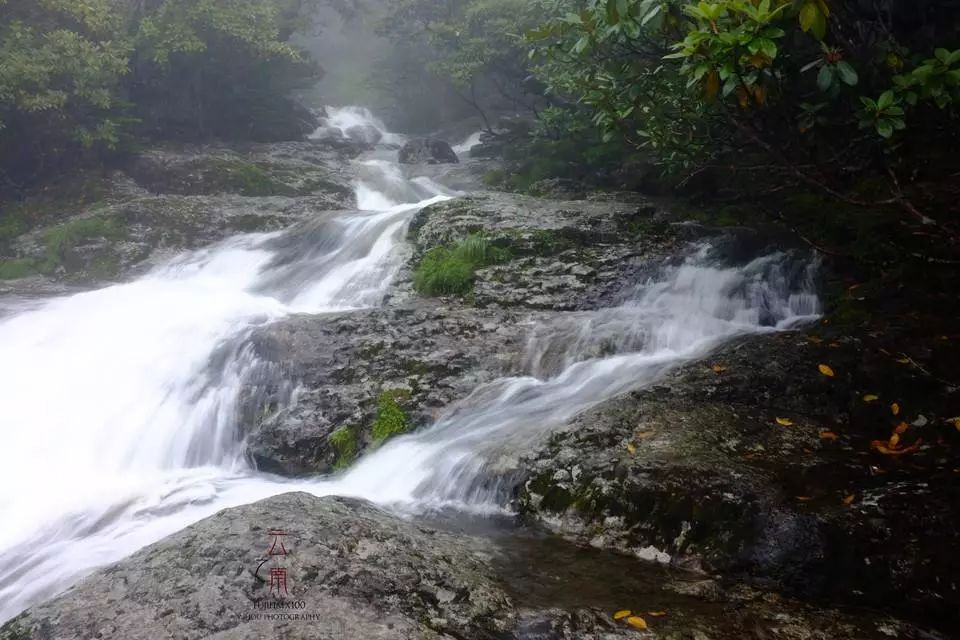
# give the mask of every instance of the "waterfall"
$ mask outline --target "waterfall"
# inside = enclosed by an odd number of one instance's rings
[[[258,327],[296,313],[321,313],[379,306],[403,260],[402,243],[407,224],[420,208],[455,195],[424,178],[410,180],[376,151],[358,166],[357,211],[328,214],[285,232],[239,236],[177,258],[133,282],[48,301],[0,300],[0,383],[5,399],[0,428],[8,454],[0,471],[0,622],[60,591],[97,567],[116,561],[217,511],[293,490],[361,497],[414,510],[449,505],[481,511],[502,508],[502,487],[490,481],[503,454],[520,449],[599,401],[647,384],[667,370],[704,354],[732,336],[790,328],[819,312],[808,271],[787,255],[767,256],[737,269],[713,263],[708,247],[696,251],[680,266],[666,266],[615,308],[563,316],[534,330],[526,357],[527,375],[483,385],[425,431],[396,439],[368,455],[340,477],[286,480],[258,473],[243,458],[238,411],[242,392],[259,365],[249,349],[229,348]],[[373,126],[392,142],[400,139],[363,109],[330,110],[330,127]]]

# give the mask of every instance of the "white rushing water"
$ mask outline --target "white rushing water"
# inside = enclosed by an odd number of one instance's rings
[[[61,590],[92,569],[120,559],[219,510],[293,490],[356,496],[415,509],[452,504],[483,511],[502,507],[502,489],[495,480],[500,459],[599,401],[648,383],[669,368],[698,357],[734,335],[784,329],[819,312],[808,269],[779,254],[737,268],[712,266],[708,247],[644,283],[617,308],[566,315],[533,331],[527,356],[528,376],[500,380],[476,390],[427,431],[393,440],[338,477],[288,481],[255,472],[244,459],[238,405],[249,373],[257,363],[240,338],[259,326],[295,313],[320,313],[378,306],[403,259],[402,242],[406,226],[416,210],[452,195],[426,179],[407,180],[381,152],[359,165],[358,212],[318,215],[317,222],[283,233],[245,235],[184,255],[134,282],[44,302],[0,301],[0,388],[5,396],[0,426],[6,453],[0,473],[0,622]],[[384,126],[361,109],[331,110],[337,127]]]

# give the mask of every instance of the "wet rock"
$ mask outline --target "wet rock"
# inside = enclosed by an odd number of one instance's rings
[[[345,162],[362,151],[362,145],[351,148],[334,148],[321,142],[306,142],[251,145],[228,147],[220,145],[194,145],[172,146],[148,150],[137,156],[124,170],[141,187],[152,193],[187,195],[213,195],[227,193],[254,197],[269,196],[326,195],[339,204],[335,208],[345,208],[352,198],[353,192],[349,178],[344,171]]]
[[[637,629],[612,618],[615,610],[627,608],[648,624],[647,638],[730,640],[784,638],[794,640],[880,640],[891,637],[913,640],[945,640],[882,613],[816,608],[772,594],[736,585],[722,591],[720,601],[682,593],[692,577],[676,572],[659,574],[634,561],[567,547],[541,553],[558,546],[542,539],[533,548],[462,532],[457,533],[396,516],[362,501],[291,493],[246,506],[225,510],[94,574],[54,600],[34,608],[0,627],[0,640],[111,640],[228,638],[242,640],[268,637],[284,639],[495,640],[606,640],[641,637]],[[589,556],[589,568],[579,563],[574,576],[562,560],[572,554]],[[282,530],[282,555],[271,556],[277,529]],[[516,572],[533,572],[522,588]],[[642,578],[653,572],[656,581]]]
[[[448,142],[437,139],[429,138],[412,139],[400,149],[398,159],[401,164],[456,164],[460,162],[458,157]]]
[[[676,565],[723,573],[801,595],[898,609],[946,629],[959,627],[960,593],[956,580],[960,567],[953,551],[960,543],[954,523],[960,499],[960,480],[952,467],[944,422],[929,416],[945,416],[924,378],[890,369],[890,358],[870,358],[859,339],[790,333],[755,337],[725,347],[708,361],[691,364],[667,376],[657,386],[606,402],[576,420],[526,461],[527,479],[517,494],[521,511],[578,541],[635,555],[665,554]],[[904,432],[904,447],[923,441],[907,456],[883,456],[870,443],[888,439],[898,422],[918,414],[927,420]],[[907,417],[892,416],[888,403],[864,403],[863,394],[885,390],[911,408]],[[830,378],[819,371],[819,364],[828,362],[836,374]]]
[[[359,125],[347,128],[344,134],[350,139],[359,141],[372,147],[380,143],[383,138],[383,134],[379,129],[374,126],[369,124]]]
[[[248,452],[261,469],[292,475],[329,471],[339,463],[347,463],[373,443],[372,426],[378,410],[378,399],[386,392],[400,392],[399,404],[408,415],[410,430],[430,424],[448,404],[465,396],[480,384],[517,371],[529,320],[521,315],[505,312],[480,316],[468,309],[429,305],[379,309],[342,314],[293,318],[258,330],[251,338],[256,354],[282,372],[282,379],[299,388],[292,405],[286,407],[284,398],[267,399],[264,403],[284,407],[263,417],[248,439]],[[348,429],[353,448],[347,459],[330,438],[337,429]]]
[[[512,625],[512,604],[485,567],[488,545],[467,536],[455,537],[411,524],[363,502],[339,498],[317,498],[304,494],[286,494],[259,503],[222,512],[141,551],[117,565],[101,570],[52,602],[42,605],[0,628],[0,638],[114,639],[133,640],[222,638],[381,638],[388,639],[495,638]],[[272,528],[282,528],[285,556],[270,557]],[[281,584],[270,573],[278,565],[284,569],[285,597],[275,598]],[[436,596],[450,592],[452,598]]]
[[[482,193],[434,205],[421,211],[411,224],[410,237],[416,248],[415,260],[431,248],[454,244],[471,235],[481,234],[494,245],[508,250],[510,259],[504,263],[480,270],[476,275],[473,300],[481,307],[521,307],[546,310],[572,310],[614,305],[657,263],[693,240],[709,234],[701,227],[674,225],[672,214],[643,199],[598,201],[594,200],[566,201],[499,193]]]
[[[236,234],[283,229],[318,212],[354,207],[354,194],[346,163],[359,150],[338,150],[319,143],[295,142],[236,146],[194,145],[172,146],[149,150],[132,159],[126,168],[101,180],[97,197],[73,209],[66,203],[43,223],[0,246],[0,278],[27,276],[28,281],[19,287],[22,291],[33,280],[52,279],[87,285],[129,277],[161,257],[188,249],[203,247]]]

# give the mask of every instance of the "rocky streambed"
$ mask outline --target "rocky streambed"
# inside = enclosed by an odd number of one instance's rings
[[[490,470],[490,482],[508,482],[512,516],[490,521],[448,512],[412,518],[356,500],[292,493],[219,513],[90,576],[68,592],[2,626],[0,638],[565,638],[659,637],[677,640],[946,638],[960,628],[960,541],[953,525],[960,501],[960,476],[954,462],[960,434],[947,419],[958,414],[956,399],[922,372],[876,353],[870,335],[831,323],[827,321],[795,331],[736,338],[711,355],[664,374],[655,385],[603,401]],[[243,408],[248,457],[262,471],[288,476],[337,473],[391,437],[427,427],[482,385],[504,376],[555,375],[566,357],[562,339],[554,352],[531,349],[537,329],[623,302],[649,277],[707,240],[732,265],[769,251],[798,249],[765,232],[711,228],[634,194],[525,196],[481,191],[478,169],[469,164],[432,172],[456,189],[474,185],[475,194],[424,208],[409,226],[409,257],[382,309],[295,316],[257,328],[242,340],[271,374]],[[306,142],[235,149],[165,150],[144,155],[113,183],[117,191],[76,220],[105,216],[124,220],[120,236],[92,233],[58,247],[59,265],[45,276],[102,282],[98,265],[109,256],[111,278],[132,274],[164,251],[204,244],[234,232],[283,228],[327,210],[349,207],[349,178],[341,167],[363,149]],[[475,268],[466,292],[437,298],[415,288],[417,267],[428,253],[479,236],[502,253],[496,262]],[[300,610],[272,609],[271,530],[281,526],[287,547],[284,602],[304,603]],[[13,241],[11,260],[43,261],[49,232],[38,231]],[[909,454],[888,456],[874,445],[899,430]],[[579,347],[600,357],[616,351],[618,345],[588,340]]]

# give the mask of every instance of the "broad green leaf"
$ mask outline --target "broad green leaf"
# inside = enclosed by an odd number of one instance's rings
[[[849,86],[855,86],[858,84],[859,78],[855,69],[847,61],[840,61],[837,65],[837,70],[842,81]]]
[[[877,103],[879,110],[884,110],[893,105],[895,100],[895,96],[894,92],[888,90],[883,93],[878,100]]]
[[[824,65],[818,74],[817,81],[818,88],[822,91],[826,92],[832,87],[835,75],[834,68],[832,65]]]

